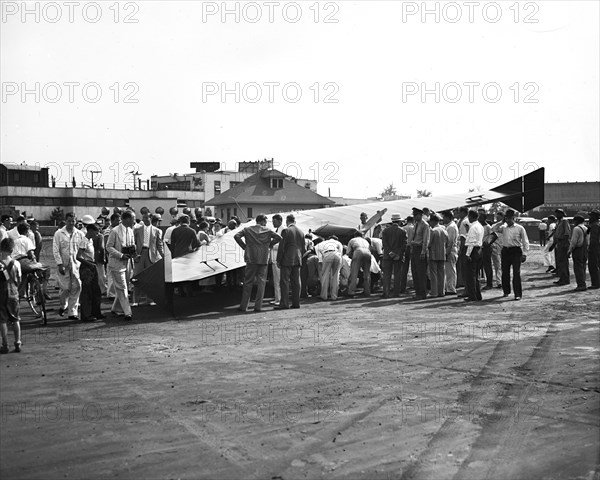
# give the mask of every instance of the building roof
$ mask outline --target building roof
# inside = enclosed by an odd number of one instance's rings
[[[236,202],[242,204],[271,204],[276,203],[284,205],[298,204],[305,205],[333,205],[335,202],[289,180],[287,176],[278,170],[262,170],[249,177],[243,182],[235,186],[206,202],[206,204],[217,206],[230,204]],[[272,188],[270,181],[272,177],[283,180],[283,188]]]
[[[45,170],[49,169],[47,167],[35,166],[26,165],[20,164],[5,163],[1,164],[3,166],[8,170],[33,171],[40,172],[40,171],[45,169]]]

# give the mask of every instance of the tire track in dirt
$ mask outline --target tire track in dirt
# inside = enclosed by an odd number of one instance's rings
[[[404,470],[401,477],[404,480],[439,477],[443,470],[443,477],[449,477],[457,471],[456,463],[464,461],[467,457],[466,451],[461,454],[465,457],[460,459],[461,452],[457,452],[456,445],[462,440],[462,444],[471,444],[477,436],[476,432],[479,428],[468,418],[461,416],[446,419],[438,430],[428,442],[425,450],[421,452],[417,459]],[[491,405],[496,397],[496,391],[505,389],[502,385],[498,385],[491,381],[494,371],[500,371],[513,345],[506,341],[499,341],[486,363],[470,383],[471,389],[459,396],[457,403],[461,405],[467,405],[470,413],[473,406],[481,408],[486,405]],[[440,459],[440,454],[452,451],[452,457],[444,456]]]
[[[528,416],[537,415],[539,408],[539,404],[528,404],[527,399],[533,395],[542,398],[549,386],[548,382],[543,386],[543,390],[533,391],[538,386],[537,377],[545,371],[551,371],[555,360],[550,354],[553,346],[556,341],[556,349],[560,347],[560,331],[552,323],[548,328],[546,335],[542,337],[525,363],[516,369],[530,372],[526,383],[519,382],[511,384],[501,399],[493,406],[494,410],[503,412],[514,410],[512,415],[502,415],[498,421],[485,422],[483,430],[474,444],[470,455],[463,463],[454,478],[463,480],[487,478],[508,478],[512,476],[506,470],[523,450],[523,445],[527,442],[529,434],[535,423],[526,420]],[[511,397],[517,399],[516,403]]]

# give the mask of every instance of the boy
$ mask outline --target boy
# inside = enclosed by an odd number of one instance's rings
[[[21,339],[19,309],[19,296],[18,291],[21,280],[21,270],[19,262],[14,260],[11,255],[14,247],[14,240],[10,238],[5,238],[0,243],[0,331],[2,342],[0,349],[0,354],[5,354],[9,352],[8,343],[8,321],[12,322],[14,337],[15,352],[21,352]]]

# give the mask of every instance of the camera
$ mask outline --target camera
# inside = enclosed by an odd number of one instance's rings
[[[132,257],[135,257],[137,253],[136,252],[136,247],[135,245],[131,245],[129,246],[123,246],[121,249],[121,253],[124,255]]]

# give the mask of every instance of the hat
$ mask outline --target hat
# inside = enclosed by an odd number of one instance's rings
[[[600,210],[596,209],[593,209],[593,210],[589,212],[589,216],[600,217]]]
[[[413,210],[413,214],[418,214],[418,213],[422,214],[423,212],[423,210],[416,207],[413,207],[412,210]]]
[[[579,220],[580,222],[584,222],[585,220],[584,216],[583,216],[579,214],[578,214],[573,217],[573,219],[574,221]]]
[[[555,213],[560,213],[564,215],[565,215],[565,213],[563,209],[557,208],[556,210],[555,208]]]
[[[162,221],[162,217],[161,214],[155,213],[153,216],[153,218],[155,218],[160,221],[161,219]]]
[[[391,219],[392,222],[400,222],[401,220],[401,215],[399,214],[392,214]]]
[[[82,223],[86,225],[94,224],[96,223],[94,218],[90,215],[84,215],[81,220]]]

